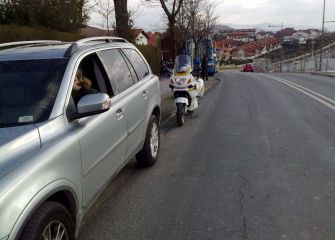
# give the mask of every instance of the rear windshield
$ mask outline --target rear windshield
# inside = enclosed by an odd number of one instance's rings
[[[44,121],[48,119],[50,115],[67,63],[68,59],[41,59],[37,60],[4,61],[0,61],[0,127],[6,127],[13,126],[36,123]]]

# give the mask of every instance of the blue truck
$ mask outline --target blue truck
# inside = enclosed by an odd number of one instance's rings
[[[217,59],[214,46],[213,41],[209,36],[208,38],[201,40],[200,44],[199,45],[199,49],[196,50],[192,39],[187,39],[186,44],[185,54],[189,55],[193,59],[194,63],[201,61],[201,59],[203,55],[207,55],[208,61],[208,73],[209,75],[213,75],[218,71],[217,68]],[[198,54],[194,54],[197,50]],[[196,55],[198,55],[198,58],[196,58]]]

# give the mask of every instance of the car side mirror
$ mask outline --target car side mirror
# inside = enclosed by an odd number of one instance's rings
[[[73,120],[81,118],[98,114],[105,112],[109,110],[111,106],[111,102],[110,98],[107,94],[103,93],[93,93],[95,94],[90,94],[82,97],[79,101],[77,105],[77,111],[70,116],[71,120]]]

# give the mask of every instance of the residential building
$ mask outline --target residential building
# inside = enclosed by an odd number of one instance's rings
[[[256,33],[256,29],[229,29],[231,30],[226,30],[220,31],[220,35],[221,33],[226,39],[230,40],[234,40],[243,42],[247,43],[255,40]]]
[[[286,28],[284,29],[283,29],[279,31],[275,34],[275,37],[281,40],[285,39],[284,38],[284,37],[291,36],[292,36],[294,32],[297,32],[293,29],[295,28]]]
[[[238,60],[254,59],[255,58],[261,56],[277,49],[281,47],[280,45],[280,41],[278,39],[274,38],[265,38],[267,39],[263,39],[246,44],[243,45],[236,49],[232,52],[232,58]]]
[[[148,45],[149,40],[150,38],[147,34],[143,29],[133,29],[133,31],[135,38],[135,43],[139,45]]]
[[[157,32],[146,32],[146,33],[149,37],[149,41],[148,43],[149,45],[157,47],[158,41],[160,41],[161,37],[161,33]]]
[[[320,30],[316,29],[308,29],[306,30],[299,30],[293,33],[292,36],[295,39],[299,41],[299,44],[306,44],[307,40],[313,40],[318,38],[322,35],[321,34]]]
[[[234,50],[239,47],[242,43],[239,41],[233,40],[231,39],[228,39],[224,40],[214,41],[214,46],[216,49],[216,51],[218,59],[229,59],[233,51]]]
[[[259,40],[267,38],[271,38],[274,37],[274,33],[270,31],[259,31],[261,32],[257,32],[256,35],[256,39]]]
[[[247,33],[241,32],[233,32],[228,34],[227,35],[227,39],[239,41],[247,43],[255,40],[255,38]]]
[[[223,30],[219,31],[220,34],[226,37],[228,34],[233,33],[246,33],[251,36],[255,36],[256,30],[257,29],[225,29],[227,30]]]

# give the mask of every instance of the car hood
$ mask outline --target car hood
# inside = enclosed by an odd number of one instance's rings
[[[1,178],[21,163],[27,159],[41,148],[41,143],[39,133],[37,128],[33,125],[27,125],[23,126],[6,128],[0,128],[0,178]]]

